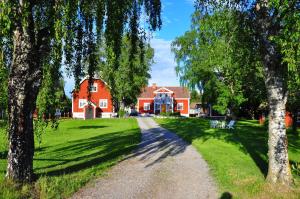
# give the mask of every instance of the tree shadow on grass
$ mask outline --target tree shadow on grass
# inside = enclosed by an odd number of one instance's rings
[[[265,129],[256,125],[252,122],[243,121],[238,123],[236,129],[232,130],[224,129],[211,129],[209,126],[209,120],[200,119],[196,119],[184,120],[167,120],[167,122],[162,125],[168,129],[178,132],[176,133],[188,142],[191,143],[196,139],[200,139],[204,142],[210,139],[217,139],[222,140],[229,143],[237,145],[242,152],[249,154],[264,176],[266,176],[268,167],[267,158],[268,147],[267,143],[268,135]]]
[[[94,125],[83,125],[85,126],[81,126],[69,128],[70,129],[95,129],[104,128],[108,126]]]
[[[0,151],[0,159],[7,159],[8,151],[7,150],[5,151]]]
[[[137,142],[133,142],[139,140],[139,137],[133,138],[132,135],[117,132],[93,137],[85,140],[72,142],[66,146],[60,146],[54,149],[49,149],[48,153],[61,154],[53,158],[35,158],[36,161],[53,162],[49,165],[38,167],[37,171],[42,171],[41,175],[56,176],[58,175],[71,173],[103,163],[125,154],[130,154],[123,160],[131,158],[137,157],[142,161],[151,159],[146,166],[146,168],[162,161],[169,156],[174,156],[182,152],[186,149],[187,144],[180,139],[174,134],[161,128],[153,128],[143,132],[143,142],[139,143],[139,147],[137,147]],[[92,153],[77,156],[73,154],[81,154],[87,151],[93,151]],[[100,146],[101,151],[94,151]],[[56,169],[56,167],[63,167],[63,169]],[[74,158],[69,158],[74,156]]]
[[[68,174],[76,172],[96,166],[103,163],[107,163],[109,164],[121,156],[130,153],[138,144],[140,140],[140,135],[137,133],[138,129],[131,130],[104,134],[85,139],[78,140],[51,147],[45,153],[39,154],[34,158],[35,162],[41,163],[35,169],[39,176],[58,176],[64,174]]]
[[[220,199],[232,199],[233,198],[232,194],[228,192],[224,192],[221,196]]]

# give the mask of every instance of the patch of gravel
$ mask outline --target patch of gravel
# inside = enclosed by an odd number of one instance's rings
[[[218,194],[216,186],[212,178],[209,173],[209,169],[206,163],[195,149],[173,133],[161,127],[151,118],[137,118],[142,134],[142,141],[137,150],[127,157],[121,162],[108,171],[107,175],[102,177],[78,191],[72,198],[77,199],[86,198],[90,199],[95,198],[106,198],[113,199],[128,198],[132,199],[149,198],[170,198],[175,199],[180,198],[185,199],[200,198],[218,198]]]

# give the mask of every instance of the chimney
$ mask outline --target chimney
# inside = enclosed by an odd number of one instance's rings
[[[152,85],[152,89],[156,89],[157,87],[156,83],[153,83]]]

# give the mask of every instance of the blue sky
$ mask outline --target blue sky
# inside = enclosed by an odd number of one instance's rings
[[[176,76],[175,69],[176,64],[174,60],[174,56],[171,51],[170,46],[171,42],[178,36],[183,35],[190,27],[190,17],[194,10],[193,4],[193,0],[162,0],[162,20],[163,22],[162,29],[153,33],[153,37],[150,41],[151,46],[155,49],[154,63],[151,67],[151,78],[149,81],[149,85],[156,83],[160,86],[179,86],[179,78]],[[69,96],[74,87],[74,82],[72,78],[65,78],[65,90],[67,95]]]
[[[155,56],[154,58],[155,64],[152,65],[151,69],[151,78],[149,81],[149,85],[156,83],[161,86],[179,86],[179,78],[176,76],[175,69],[176,64],[174,60],[174,56],[170,50],[170,46],[172,42],[175,38],[184,34],[190,27],[190,17],[194,10],[193,4],[193,0],[162,0],[162,15],[163,25],[161,30],[155,32],[154,37],[150,40],[151,45],[155,50]]]

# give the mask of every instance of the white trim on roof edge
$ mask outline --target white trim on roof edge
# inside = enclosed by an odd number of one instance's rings
[[[101,77],[95,77],[95,75],[93,79],[96,80],[100,80],[106,84],[109,88],[111,88],[108,84],[108,83],[104,81]],[[79,85],[81,85],[84,81],[89,79],[88,75],[87,75],[80,81]]]
[[[175,93],[169,89],[166,88],[166,87],[162,87],[154,91],[152,92],[154,93]],[[159,92],[159,90],[163,90],[162,89],[169,91],[167,92]]]

